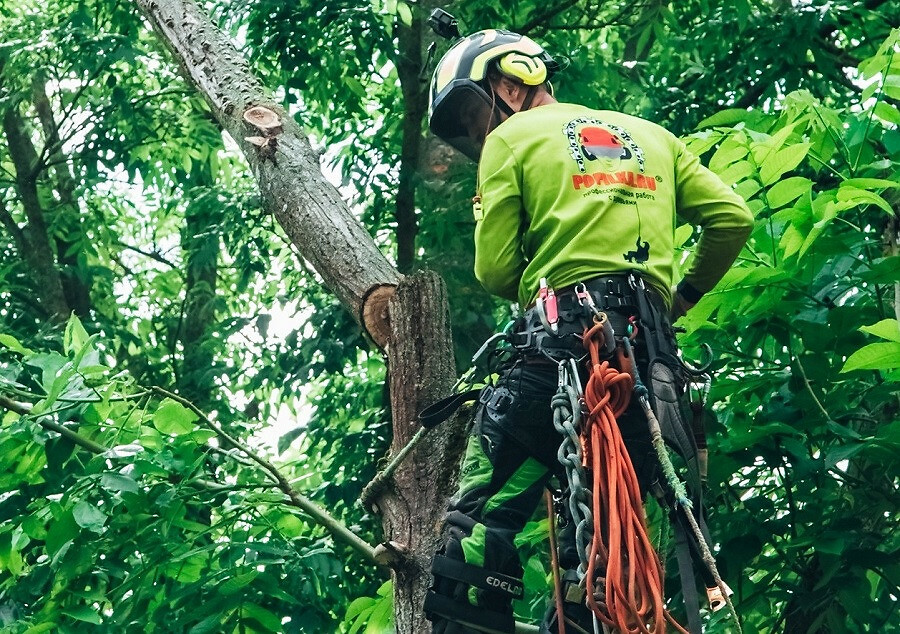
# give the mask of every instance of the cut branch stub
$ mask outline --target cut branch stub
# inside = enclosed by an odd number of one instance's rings
[[[277,139],[258,136],[252,136],[250,137],[245,137],[245,141],[253,145],[257,148],[257,152],[261,159],[270,159],[274,157],[276,146],[277,148]]]
[[[396,286],[391,284],[381,284],[368,289],[363,298],[360,320],[366,331],[372,338],[379,348],[384,349],[388,344],[391,333],[388,305],[389,301],[396,291]]]
[[[245,111],[243,117],[246,122],[261,132],[266,137],[272,137],[281,133],[283,128],[280,116],[275,112],[267,108],[260,106],[255,106]]]

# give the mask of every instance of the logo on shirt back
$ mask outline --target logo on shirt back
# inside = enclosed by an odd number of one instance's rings
[[[645,153],[626,129],[620,126],[603,122],[593,118],[580,117],[563,125],[563,131],[567,140],[570,155],[578,167],[578,172],[571,175],[571,188],[581,191],[584,197],[593,196],[599,201],[626,206],[635,210],[637,219],[635,248],[622,254],[624,261],[639,265],[649,261],[651,245],[641,237],[640,200],[654,201],[656,197],[657,179],[645,173]]]

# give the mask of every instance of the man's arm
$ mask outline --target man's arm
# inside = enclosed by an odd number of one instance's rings
[[[485,143],[479,167],[479,194],[481,198],[482,214],[480,219],[476,210],[475,249],[475,275],[484,288],[491,293],[513,301],[517,300],[519,283],[526,264],[521,245],[521,228],[523,217],[521,190],[521,169],[507,144],[495,135],[489,135]]]
[[[678,287],[673,304],[673,313],[685,311],[716,285],[736,259],[752,230],[754,219],[744,200],[729,187],[715,174],[701,164],[698,158],[689,152],[680,140],[676,140],[676,212],[686,221],[701,227],[701,234],[692,263]]]

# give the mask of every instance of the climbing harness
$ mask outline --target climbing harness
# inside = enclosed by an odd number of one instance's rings
[[[422,427],[410,443],[418,442],[427,430],[451,416],[463,403],[477,399],[487,408],[509,397],[507,388],[488,385],[478,389],[471,385],[475,362],[490,350],[489,358],[548,360],[557,366],[557,390],[551,401],[553,426],[563,438],[556,456],[565,474],[565,509],[573,525],[578,566],[560,579],[554,563],[558,631],[564,632],[566,622],[572,623],[561,610],[564,603],[586,606],[593,619],[593,631],[651,634],[665,631],[667,624],[680,633],[700,634],[702,627],[693,566],[696,560],[713,611],[727,606],[739,633],[740,625],[726,586],[716,568],[702,511],[701,487],[706,478],[705,434],[703,428],[703,402],[709,390],[710,353],[698,368],[683,361],[673,342],[673,332],[639,276],[632,274],[599,278],[557,293],[543,279],[536,304],[509,329],[487,340],[473,359],[473,367],[458,381],[453,394],[419,413]],[[647,534],[643,494],[617,421],[634,398],[647,420],[651,441],[662,476],[648,487],[669,514],[687,616],[687,628],[679,625],[665,607],[663,566]],[[435,577],[459,581],[477,587],[480,578],[501,578],[485,570],[464,570],[436,559]],[[677,409],[681,393],[673,366],[679,368],[688,385],[699,382],[699,404],[692,404],[693,419],[686,425]],[[477,613],[458,612],[466,606],[437,596],[428,600],[428,611],[462,622],[474,623]],[[669,446],[684,460],[689,488],[680,480],[669,455]],[[634,348],[642,346],[642,366],[647,372],[650,388],[643,382]],[[510,622],[505,615],[485,627],[492,628]],[[407,446],[394,458],[393,466],[413,448]],[[380,473],[370,487],[390,475]]]
[[[578,573],[586,589],[586,602],[599,620],[623,633],[665,631],[664,619],[680,632],[702,632],[689,551],[694,550],[701,562],[711,608],[715,611],[727,605],[740,632],[736,611],[727,596],[731,593],[717,572],[704,525],[697,518],[685,487],[676,476],[660,426],[650,402],[650,392],[640,378],[633,347],[639,321],[652,324],[643,341],[657,358],[664,351],[659,315],[653,316],[643,293],[643,283],[632,278],[629,283],[638,293],[639,316],[629,318],[628,335],[617,341],[605,313],[599,312],[583,284],[575,287],[574,295],[592,313],[593,325],[585,330],[582,340],[590,355],[590,373],[583,400],[589,414],[581,429],[571,393],[578,391],[578,370],[564,372],[566,365],[559,361],[560,386],[554,402],[554,424],[563,436],[559,457],[569,479],[571,500],[592,499],[590,513],[570,503],[570,511],[577,521],[594,516],[586,571],[583,557]],[[665,609],[662,594],[663,568],[647,536],[641,492],[615,420],[626,410],[632,391],[648,421],[651,438],[669,493],[657,484],[658,498],[674,498],[672,510],[689,630],[680,626]],[[685,364],[688,373],[704,377],[703,398],[709,390],[708,359],[701,369]],[[586,470],[574,467],[577,460],[592,474],[593,496],[578,491],[578,484],[585,481]],[[705,449],[702,422],[695,419],[691,425],[695,441]],[[705,455],[699,455],[697,485],[705,479]],[[581,557],[585,539],[577,543]]]

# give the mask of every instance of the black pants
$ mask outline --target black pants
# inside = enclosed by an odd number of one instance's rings
[[[464,457],[458,493],[451,501],[448,516],[448,537],[443,550],[444,555],[487,570],[521,578],[522,569],[514,541],[534,512],[551,477],[555,475],[565,484],[567,478],[556,456],[563,437],[554,428],[551,399],[558,389],[558,366],[547,359],[531,356],[519,360],[503,371],[489,398],[479,406]],[[656,480],[658,461],[650,441],[647,420],[635,399],[618,422],[643,492]],[[457,584],[442,589],[459,600],[494,611],[507,612],[511,610],[509,597],[498,593]],[[578,559],[574,544],[560,543],[561,565],[565,568],[577,567]],[[437,619],[434,632],[449,633],[474,631]],[[582,382],[586,381],[588,371],[582,370]]]

